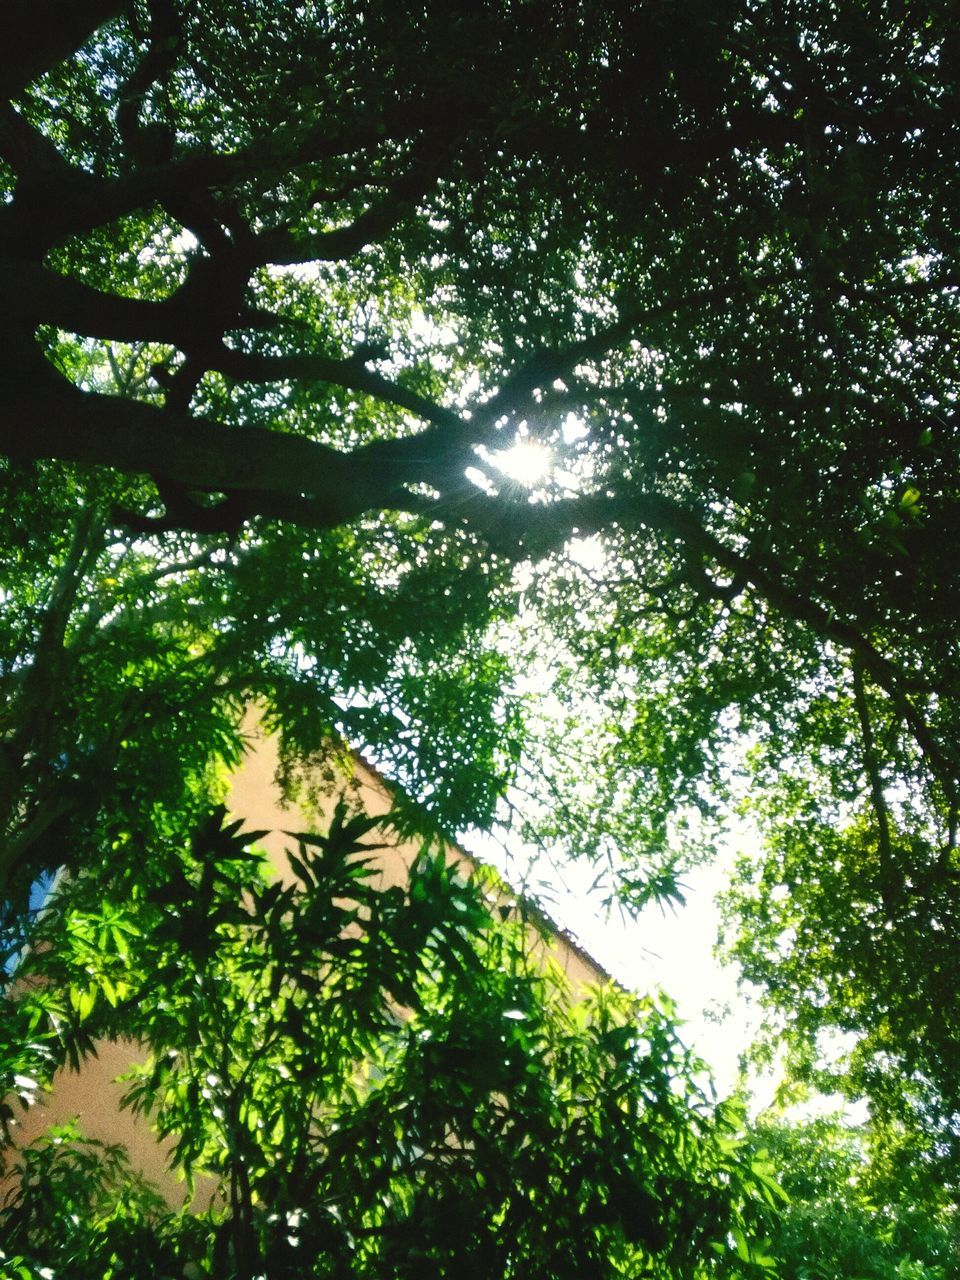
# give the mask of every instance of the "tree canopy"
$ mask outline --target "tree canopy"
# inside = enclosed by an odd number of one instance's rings
[[[237,757],[242,707],[256,699],[285,734],[288,778],[335,733],[372,752],[412,799],[406,818],[447,832],[504,823],[519,838],[589,858],[628,906],[676,893],[681,868],[736,803],[761,830],[764,854],[745,859],[729,898],[732,945],[811,1072],[831,1027],[856,1046],[829,1065],[835,1080],[949,1155],[960,1110],[956,989],[960,767],[957,650],[957,279],[958,31],[953,4],[794,0],[782,4],[495,1],[472,5],[282,0],[9,0],[0,16],[0,449],[4,455],[0,542],[0,861],[5,949],[12,955],[27,936],[36,883],[61,865],[108,884],[129,848],[189,843]]]
[[[757,1121],[753,1138],[776,1171],[788,1200],[781,1213],[770,1249],[777,1257],[782,1280],[807,1280],[834,1277],[868,1277],[872,1280],[938,1280],[954,1272],[959,1244],[954,1199],[943,1186],[936,1167],[916,1158],[902,1132],[853,1125],[847,1120],[833,1116],[792,1124],[766,1116]]]

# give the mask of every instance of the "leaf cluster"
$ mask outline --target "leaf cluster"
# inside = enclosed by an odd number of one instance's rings
[[[38,928],[35,948],[21,966],[17,1008],[33,1009],[43,1035],[78,1065],[104,1036],[132,1037],[147,1055],[126,1077],[126,1104],[149,1115],[159,1136],[170,1138],[172,1167],[202,1188],[199,1207],[177,1216],[141,1190],[116,1153],[59,1130],[22,1153],[19,1179],[2,1212],[10,1247],[37,1266],[61,1267],[81,1257],[90,1274],[123,1275],[135,1257],[143,1275],[165,1275],[191,1261],[194,1274],[229,1277],[445,1274],[547,1275],[760,1276],[769,1266],[759,1242],[773,1197],[764,1170],[741,1154],[742,1114],[732,1105],[716,1106],[702,1085],[702,1068],[678,1041],[669,1002],[630,997],[609,985],[576,999],[539,939],[508,904],[499,921],[488,900],[503,887],[465,877],[441,850],[422,849],[404,887],[380,888],[373,860],[380,823],[339,803],[327,832],[300,834],[279,879],[249,845],[256,837],[214,813],[195,831],[192,845],[154,851],[149,873],[118,879],[109,893],[83,873],[59,888]],[[153,1232],[153,1245],[140,1254],[138,1241]]]

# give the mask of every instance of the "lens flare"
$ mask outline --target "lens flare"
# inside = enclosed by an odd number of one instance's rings
[[[509,449],[491,454],[491,460],[502,473],[520,485],[531,488],[548,476],[553,463],[551,450],[544,446],[529,440],[520,440]]]

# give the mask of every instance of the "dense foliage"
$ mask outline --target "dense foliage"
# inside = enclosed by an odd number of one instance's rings
[[[960,45],[949,0],[792,0],[782,3],[497,0],[471,5],[363,0],[7,0],[0,15],[0,475],[0,888],[4,952],[11,958],[30,934],[36,881],[63,865],[92,887],[123,878],[129,849],[146,877],[156,849],[186,846],[242,746],[237,725],[252,698],[285,733],[287,781],[337,733],[372,752],[413,800],[399,820],[445,831],[502,823],[527,842],[593,859],[613,894],[632,906],[677,893],[678,867],[736,800],[762,831],[763,854],[745,859],[729,898],[731,945],[789,1035],[796,1070],[868,1096],[881,1123],[906,1125],[955,1187],[960,1044],[956,986],[960,797],[958,673],[957,216]],[[847,1038],[828,1064],[822,1054],[831,1028]],[[518,443],[534,468],[518,483]]]
[[[781,1280],[835,1280],[839,1277],[867,1280],[946,1280],[955,1274],[960,1253],[960,1229],[951,1193],[943,1188],[935,1165],[917,1156],[902,1132],[883,1131],[879,1126],[858,1127],[833,1116],[791,1125],[766,1116],[755,1126],[754,1139],[772,1164],[789,1199],[780,1214],[771,1250],[777,1256]]]
[[[60,1128],[25,1151],[21,1176],[0,1212],[0,1241],[17,1264],[72,1277],[234,1277],[473,1276],[761,1276],[771,1264],[761,1245],[763,1225],[778,1197],[769,1168],[741,1142],[742,1115],[705,1093],[702,1067],[678,1042],[667,1000],[630,998],[610,983],[572,1004],[573,992],[530,924],[494,879],[469,881],[441,850],[422,849],[405,889],[377,887],[375,819],[349,814],[342,801],[326,834],[302,835],[281,879],[216,812],[198,829],[190,847],[156,848],[145,870],[136,847],[125,850],[110,888],[83,872],[54,894],[21,969],[19,1011],[46,1047],[79,1062],[96,1038],[132,1035],[150,1055],[127,1076],[127,1104],[150,1114],[183,1176],[203,1175],[192,1212],[176,1213],[123,1167],[120,1154]]]

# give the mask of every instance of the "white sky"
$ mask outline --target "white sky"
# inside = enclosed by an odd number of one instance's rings
[[[738,992],[736,968],[721,965],[714,953],[720,919],[715,897],[724,888],[736,850],[732,842],[721,849],[712,865],[695,868],[683,878],[685,905],[672,910],[650,905],[636,921],[604,913],[588,889],[595,873],[588,865],[567,865],[563,871],[564,885],[556,881],[551,899],[544,905],[555,922],[576,936],[585,949],[620,983],[641,993],[661,987],[676,1003],[682,1024],[680,1037],[710,1065],[718,1093],[724,1097],[735,1088],[739,1057],[751,1040],[759,1020],[748,999]],[[466,842],[477,856],[509,873],[500,845],[475,836]],[[754,1087],[755,1094],[767,1095],[768,1087]],[[544,877],[543,862],[537,862],[538,877]],[[758,1105],[767,1100],[757,1096]]]
[[[736,831],[709,866],[697,867],[683,878],[685,905],[674,910],[649,906],[636,921],[604,913],[588,890],[595,872],[588,866],[566,866],[563,871],[564,885],[557,879],[547,909],[557,923],[575,935],[587,951],[624,986],[642,993],[660,987],[677,1003],[684,1043],[697,1051],[711,1067],[718,1092],[723,1096],[735,1088],[739,1058],[752,1039],[758,1019],[747,998],[738,991],[736,969],[721,965],[714,952],[720,922],[716,896],[725,886],[737,848],[753,838],[747,831]],[[497,469],[522,486],[530,489],[554,470],[556,463],[550,451],[520,432],[511,447],[488,456]],[[598,568],[605,556],[598,539],[573,539],[571,553],[587,568]],[[501,868],[510,880],[499,845],[475,837],[467,842],[481,859]],[[565,441],[581,438],[587,430],[573,417],[563,428]],[[542,672],[544,694],[549,687],[549,672]],[[537,862],[538,875],[544,875],[543,863]]]
[[[720,920],[715,896],[723,889],[732,855],[724,851],[713,865],[694,869],[684,879],[685,904],[673,910],[649,905],[635,922],[615,916],[605,919],[594,909],[586,895],[569,895],[558,901],[556,911],[593,956],[623,985],[641,992],[660,987],[677,1002],[683,1040],[709,1063],[720,1095],[731,1092],[736,1082],[739,1055],[748,1047],[757,1020],[744,996],[738,992],[736,968],[719,963],[714,951]]]

